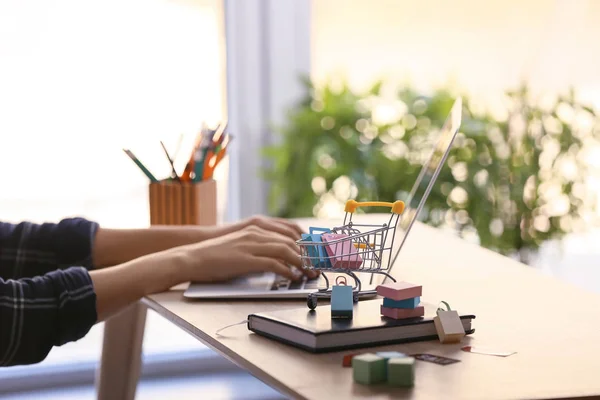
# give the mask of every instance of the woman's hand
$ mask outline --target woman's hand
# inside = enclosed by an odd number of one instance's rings
[[[242,229],[211,239],[173,249],[183,259],[185,281],[208,282],[221,281],[253,273],[266,272],[273,272],[281,276],[294,280],[300,279],[304,272],[311,278],[316,277],[317,272],[304,270],[299,256],[300,252],[292,233],[295,229],[292,225],[261,218],[258,223],[268,228],[266,229],[250,223]],[[285,233],[279,233],[274,229],[279,229]]]
[[[215,237],[235,232],[251,227],[256,227],[266,231],[281,234],[295,241],[301,239],[301,234],[304,232],[300,226],[293,222],[282,218],[278,218],[258,215],[237,222],[217,228],[217,230]]]
[[[219,226],[197,226],[193,225],[179,226],[153,226],[149,228],[135,229],[112,229],[100,228],[95,236],[93,252],[93,261],[95,268],[112,266],[121,264],[152,253],[157,253],[182,246],[201,242],[243,230],[249,227],[257,227],[269,232],[281,234],[295,241],[301,239],[302,229],[296,224],[284,219],[261,216],[255,216],[235,223]]]
[[[116,266],[92,271],[90,273],[97,297],[97,306],[98,320],[102,321],[143,296],[164,291],[180,283],[192,281],[203,282],[223,281],[252,273],[271,272],[293,280],[300,278],[303,272],[311,278],[318,276],[316,271],[302,269],[298,246],[290,236],[272,230],[260,228],[254,223],[227,234],[145,255]],[[266,227],[272,226],[273,221],[266,221]],[[255,221],[259,224],[264,223],[263,219]],[[276,226],[281,229],[282,223]]]
[[[300,226],[289,220],[281,218],[269,217],[258,215],[242,221],[242,225],[246,227],[253,226],[272,232],[276,232],[285,236],[289,237],[294,240],[299,240],[304,232]]]

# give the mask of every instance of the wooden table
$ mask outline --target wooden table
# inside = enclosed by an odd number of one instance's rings
[[[415,387],[411,389],[392,389],[384,386],[370,387],[353,383],[351,369],[340,366],[344,352],[314,355],[256,335],[248,331],[245,324],[229,328],[217,336],[216,331],[224,326],[244,321],[249,313],[306,306],[302,300],[272,301],[188,301],[183,299],[181,288],[145,298],[143,303],[267,384],[292,398],[323,399],[373,398],[468,399],[575,398],[600,395],[600,320],[600,296],[584,291],[545,275],[534,269],[422,224],[416,224],[393,270],[394,277],[423,285],[422,301],[436,304],[443,299],[460,312],[477,314],[474,323],[476,332],[460,344],[442,345],[435,341],[372,348],[372,350],[390,349],[408,353],[432,353],[460,359],[460,363],[444,366],[417,361]],[[133,398],[139,365],[140,326],[144,313],[139,305],[122,315],[111,332],[106,336],[98,398]],[[468,344],[518,352],[508,358],[462,352],[460,347]],[[129,370],[110,375],[105,371],[115,368],[120,360]],[[302,225],[321,226],[329,222],[301,220]]]

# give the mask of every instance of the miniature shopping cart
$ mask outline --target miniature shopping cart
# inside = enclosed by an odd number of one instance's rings
[[[304,269],[314,269],[324,272],[343,273],[354,279],[353,294],[353,301],[357,303],[361,292],[361,282],[356,273],[384,274],[395,282],[394,278],[387,273],[392,262],[391,251],[393,247],[398,219],[404,210],[404,202],[400,201],[391,202],[358,202],[354,200],[348,200],[345,206],[345,215],[343,225],[338,227],[328,228],[311,228],[309,234],[303,235],[303,239],[296,242],[301,250],[300,255]],[[358,207],[381,206],[391,208],[391,214],[388,220],[380,225],[353,223],[352,218]],[[315,292],[308,295],[307,306],[312,310],[316,309],[318,297],[331,297],[332,290],[326,274],[322,274],[326,284],[326,288],[320,288]]]

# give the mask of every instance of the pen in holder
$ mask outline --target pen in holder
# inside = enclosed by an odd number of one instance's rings
[[[151,225],[216,225],[217,221],[217,189],[215,180],[211,179],[205,181],[197,182],[162,181],[150,183],[149,192],[150,216],[150,221]]]

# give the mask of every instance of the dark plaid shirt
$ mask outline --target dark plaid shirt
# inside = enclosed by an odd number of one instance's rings
[[[69,218],[56,223],[35,224],[24,222],[18,224],[0,223],[0,366],[32,364],[42,361],[53,347],[77,340],[84,336],[96,321],[96,297],[88,269],[92,268],[92,243],[99,224],[80,218]]]

